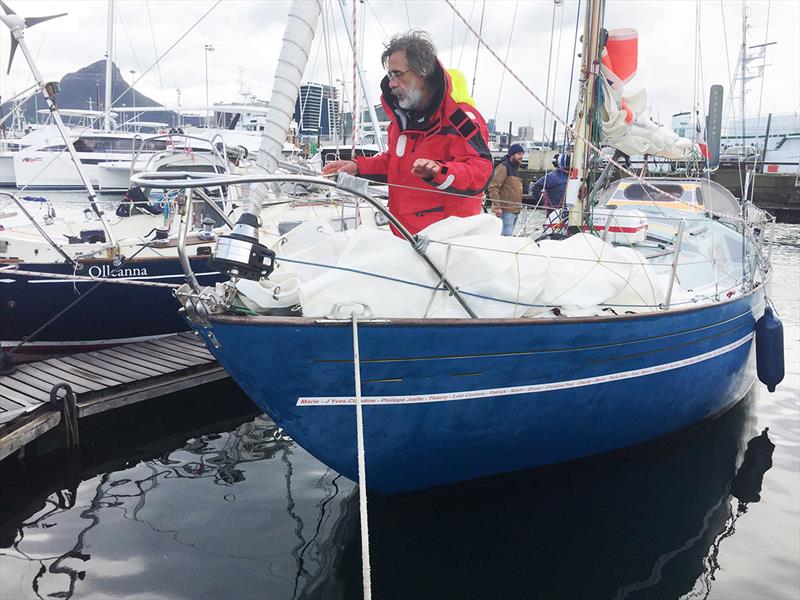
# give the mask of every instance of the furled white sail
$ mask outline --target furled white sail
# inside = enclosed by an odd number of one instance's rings
[[[275,72],[273,86],[258,155],[257,163],[266,173],[274,173],[286,140],[286,133],[290,125],[301,80],[304,73],[321,8],[319,1],[295,0],[290,6],[283,42]],[[260,194],[250,194],[249,199],[248,212],[259,215],[262,198]]]
[[[633,28],[611,30],[603,53],[601,68],[602,103],[599,108],[602,125],[603,142],[630,155],[640,155],[647,154],[676,160],[696,158],[700,156],[700,147],[691,140],[679,136],[669,129],[659,125],[652,120],[646,107],[647,103],[646,91],[629,92],[624,87],[637,72],[638,34]]]

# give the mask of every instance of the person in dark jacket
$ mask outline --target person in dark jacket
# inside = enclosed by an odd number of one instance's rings
[[[383,106],[391,121],[388,131],[388,150],[371,157],[358,157],[353,161],[331,161],[322,170],[323,175],[343,172],[353,175],[384,176],[389,184],[389,209],[412,234],[449,216],[464,217],[479,214],[482,209],[482,196],[492,176],[492,159],[488,144],[488,131],[484,119],[476,109],[466,90],[454,89],[454,80],[438,61],[435,49],[427,33],[418,30],[393,36],[382,55],[381,60],[388,73],[381,83]]]
[[[519,144],[511,144],[506,156],[495,168],[493,177],[488,189],[488,194],[492,201],[492,209],[498,217],[502,218],[502,235],[511,237],[520,212],[522,203],[523,184],[518,172],[524,156],[524,148]]]
[[[560,209],[562,207],[571,161],[571,152],[554,156],[553,163],[555,170],[549,172],[535,182],[530,184],[529,189],[529,195],[532,196],[534,203],[540,204],[548,209],[548,214],[554,210]]]

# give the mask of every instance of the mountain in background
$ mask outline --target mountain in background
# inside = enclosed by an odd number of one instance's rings
[[[59,108],[67,109],[98,110],[103,108],[105,88],[105,72],[106,60],[102,59],[65,76],[61,81],[61,92],[55,97]],[[162,104],[130,88],[117,66],[112,64],[112,101],[114,107],[153,106],[163,106]],[[135,120],[161,122],[173,127],[178,122],[178,113],[168,110],[136,113]],[[23,104],[26,122],[37,122],[37,110],[47,109],[46,102],[38,92],[34,97],[30,98]],[[120,113],[117,118],[118,123],[134,119],[134,115],[130,113]],[[6,115],[11,108],[11,102],[0,104],[0,116]],[[39,120],[43,121],[47,116],[39,114]],[[183,122],[192,121],[191,117],[184,117]]]

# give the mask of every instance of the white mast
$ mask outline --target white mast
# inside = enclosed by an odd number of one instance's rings
[[[96,195],[93,187],[85,173],[75,150],[73,142],[62,120],[55,101],[55,95],[60,88],[59,84],[55,82],[46,83],[36,64],[24,38],[25,28],[64,14],[52,16],[25,19],[17,15],[1,2],[0,3],[7,14],[0,16],[0,20],[9,27],[12,37],[12,58],[17,46],[20,48],[31,70],[34,80],[45,99],[50,110],[51,116],[64,141],[66,149],[73,161],[84,186],[87,191],[91,208],[100,221],[105,232],[107,241],[118,253],[118,248],[115,239],[96,202]]]
[[[742,29],[740,55],[741,59],[740,66],[740,71],[741,83],[740,90],[741,130],[742,152],[746,152],[745,129],[746,84],[747,78],[747,31],[748,27],[747,22],[747,6],[743,1],[742,8]]]
[[[114,0],[108,0],[107,42],[106,57],[105,80],[104,121],[104,131],[111,132],[111,118],[110,113],[113,101],[112,96],[112,78],[114,27]]]

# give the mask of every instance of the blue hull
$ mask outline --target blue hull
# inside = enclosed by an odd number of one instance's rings
[[[753,383],[752,341],[755,322],[764,310],[763,288],[747,296],[706,307],[657,314],[578,319],[498,320],[400,320],[359,324],[362,389],[364,409],[367,486],[385,494],[406,492],[581,458],[638,444],[679,430],[728,409],[742,397]],[[219,361],[250,397],[312,455],[349,478],[357,481],[352,323],[297,318],[215,316],[208,326],[195,325]]]
[[[170,289],[118,284],[104,284],[91,291],[96,282],[56,279],[16,274],[13,270],[0,273],[0,343],[11,347],[48,322],[53,321],[25,345],[23,354],[77,351],[161,336],[187,330],[188,326],[178,312],[179,306]],[[124,264],[122,274],[113,273],[115,268],[111,260],[82,260],[83,269],[75,272],[69,264],[21,264],[19,268],[27,271],[117,279],[122,276],[139,281],[180,284],[185,281],[183,270],[176,258],[132,259]],[[191,260],[194,269],[202,285],[211,285],[226,278],[208,268],[208,257],[199,257]],[[54,319],[64,309],[65,313]]]

